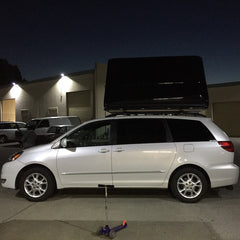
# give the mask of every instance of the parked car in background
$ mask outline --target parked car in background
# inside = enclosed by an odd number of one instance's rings
[[[75,116],[55,116],[57,117],[53,117],[35,118],[33,119],[27,123],[27,127],[33,129],[37,135],[41,135],[46,133],[48,131],[49,127],[59,125],[71,125],[76,126],[82,123],[79,117]]]
[[[47,143],[51,142],[62,135],[63,134],[74,128],[76,126],[70,125],[57,125],[55,126],[51,126],[46,133],[42,135],[38,135],[37,138],[37,144],[40,144]]]
[[[27,129],[26,127],[26,123],[22,122],[12,122],[8,121],[10,122],[0,122],[0,141],[1,145],[3,143],[14,141],[20,141],[24,133]]]

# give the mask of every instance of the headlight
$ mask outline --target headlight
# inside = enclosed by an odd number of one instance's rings
[[[19,157],[20,157],[23,152],[24,151],[20,151],[20,152],[15,153],[11,155],[8,159],[10,160],[8,161],[13,161],[17,159]]]

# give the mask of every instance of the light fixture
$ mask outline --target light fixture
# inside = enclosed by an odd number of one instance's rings
[[[62,96],[71,89],[72,83],[73,82],[72,79],[65,75],[63,74],[65,73],[61,73],[61,77],[58,81],[58,84],[59,92],[62,100]]]
[[[12,82],[12,87],[10,91],[10,94],[11,98],[17,99],[20,95],[22,91],[21,87],[17,84],[14,82]]]

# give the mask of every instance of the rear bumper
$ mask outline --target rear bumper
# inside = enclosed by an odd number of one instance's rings
[[[209,175],[211,184],[211,188],[223,187],[233,185],[237,183],[238,182],[239,174],[239,168],[237,165],[233,164],[227,164],[229,165],[216,166],[211,168],[209,172]]]

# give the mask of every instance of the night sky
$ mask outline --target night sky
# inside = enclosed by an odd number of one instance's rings
[[[137,57],[191,55],[197,55],[202,56],[204,63],[207,83],[211,84],[216,83],[240,81],[240,1],[227,0],[189,1],[180,0],[176,1],[167,0],[163,1],[159,0],[138,1],[124,0],[118,1],[98,0],[88,0],[84,1],[78,0],[54,1],[49,0],[33,1],[5,0],[1,2],[0,27],[0,59],[7,59],[10,64],[17,65],[23,77],[29,81],[47,77],[93,69],[96,62],[107,63],[108,59],[118,57]]]

